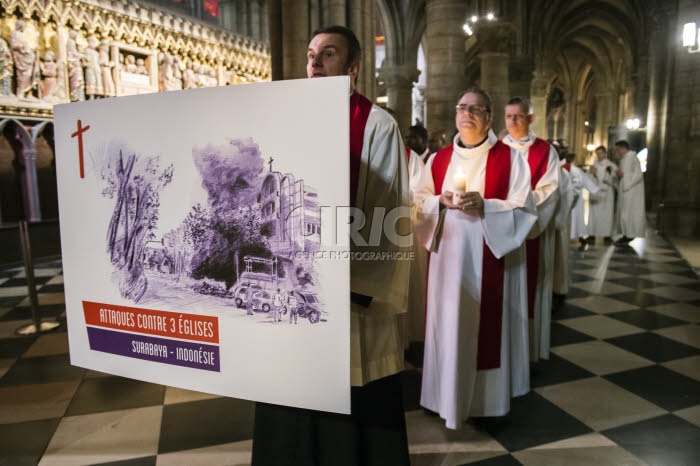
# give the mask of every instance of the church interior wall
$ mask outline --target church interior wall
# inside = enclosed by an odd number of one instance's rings
[[[664,171],[665,178],[664,187],[660,201],[663,205],[659,212],[661,229],[668,234],[682,236],[700,236],[700,152],[700,68],[700,53],[692,54],[680,47],[680,33],[685,22],[695,22],[700,25],[700,6],[696,0],[680,0],[676,27],[678,43],[673,44],[677,49],[671,89],[671,101],[668,114],[668,126],[669,140],[666,153],[667,157],[667,164]]]

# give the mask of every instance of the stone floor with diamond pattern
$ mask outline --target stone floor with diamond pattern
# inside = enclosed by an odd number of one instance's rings
[[[403,373],[404,397],[412,464],[416,466],[459,465],[611,465],[700,465],[700,283],[696,272],[668,241],[652,233],[647,238],[634,240],[629,247],[594,245],[584,252],[570,249],[572,286],[566,300],[553,310],[551,358],[532,367],[532,392],[514,400],[510,414],[502,418],[472,419],[458,431],[447,431],[439,418],[427,415],[419,406],[420,371],[410,368]],[[0,465],[81,465],[86,464],[151,465],[249,465],[254,403],[162,386],[90,371],[70,365],[64,317],[63,280],[60,261],[35,264],[41,317],[61,321],[61,328],[41,336],[21,337],[14,332],[31,321],[24,275],[22,268],[0,270]]]

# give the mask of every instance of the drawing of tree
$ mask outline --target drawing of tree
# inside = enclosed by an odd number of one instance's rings
[[[203,241],[210,230],[210,216],[207,210],[198,203],[192,209],[183,222],[179,225],[177,229],[170,231],[164,235],[164,243],[167,249],[167,253],[173,265],[172,273],[182,275],[189,272],[191,261],[195,251],[195,246]]]
[[[117,198],[107,232],[107,248],[111,261],[115,268],[120,273],[119,278],[120,291],[123,297],[138,302],[146,291],[147,282],[144,272],[144,246],[149,237],[153,237],[153,230],[157,226],[159,210],[159,197],[161,190],[171,182],[174,169],[172,164],[161,171],[159,165],[159,157],[146,157],[138,156],[134,153],[124,156],[129,151],[124,145],[109,154],[107,163],[100,174],[106,186],[102,194],[109,199]]]
[[[255,202],[261,186],[264,161],[258,146],[252,139],[238,139],[221,146],[209,145],[202,149],[193,149],[193,158],[202,178],[202,185],[207,193],[210,217],[209,230],[196,245],[196,250],[192,259],[192,276],[198,280],[206,277],[225,282],[227,289],[235,283],[236,258],[240,261],[239,267],[243,267],[243,256],[250,255],[268,258],[272,256],[266,239],[260,235],[260,218],[259,205]]]

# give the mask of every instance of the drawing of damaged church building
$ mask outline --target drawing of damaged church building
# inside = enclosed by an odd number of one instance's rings
[[[283,174],[277,171],[270,171],[264,178],[259,197],[261,208],[261,230],[264,235],[269,236],[270,250],[276,255],[280,255],[291,258],[298,251],[316,251],[320,244],[321,221],[320,216],[320,207],[318,203],[318,193],[301,180],[296,180],[293,174],[289,173]]]

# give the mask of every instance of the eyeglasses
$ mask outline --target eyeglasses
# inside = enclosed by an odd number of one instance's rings
[[[456,106],[456,113],[465,113],[467,112],[475,116],[483,116],[489,112],[489,108],[485,106],[481,105],[472,105],[460,104]]]

